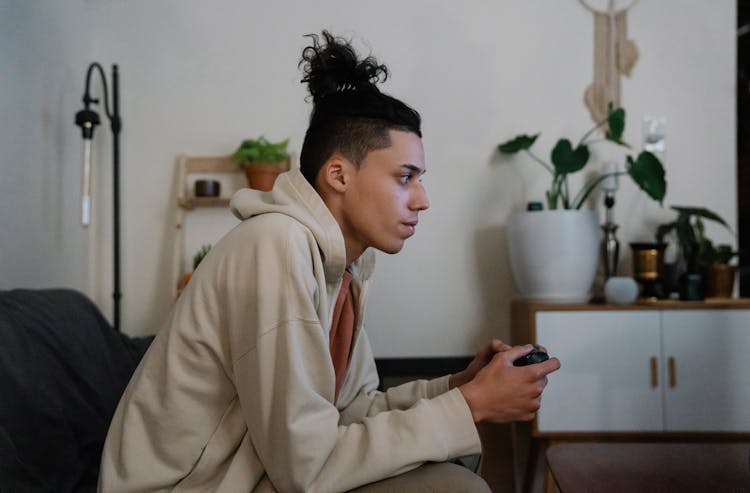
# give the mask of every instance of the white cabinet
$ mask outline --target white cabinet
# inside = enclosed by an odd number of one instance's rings
[[[530,339],[544,346],[561,361],[562,369],[550,375],[536,423],[536,432],[540,437],[583,433],[682,432],[750,433],[750,309],[662,309],[629,307],[624,309],[593,309],[585,304],[581,310],[569,309],[556,310],[548,306],[544,309],[531,309],[528,318]]]
[[[691,431],[750,432],[750,310],[692,310],[688,311],[662,311],[663,370],[668,376],[664,386],[665,402],[665,429],[669,431]]]
[[[652,358],[658,358],[660,342],[658,312],[538,312],[536,316],[536,341],[561,360],[561,369],[548,377],[549,383],[543,395],[543,400],[537,423],[540,432],[604,431],[627,430],[658,431],[662,428],[662,397],[660,388],[652,386]]]

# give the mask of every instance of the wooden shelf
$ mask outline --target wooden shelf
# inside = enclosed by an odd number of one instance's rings
[[[178,199],[179,206],[185,209],[191,210],[197,207],[228,207],[231,198],[223,197],[184,197]]]
[[[186,213],[202,208],[211,208],[215,209],[228,208],[232,195],[238,190],[246,186],[245,172],[235,164],[230,155],[218,156],[197,156],[179,155],[176,162],[175,179],[174,188],[176,195],[174,210],[175,216],[175,236],[173,258],[172,276],[174,280],[174,296],[178,296],[178,282],[182,277],[182,263],[185,257],[183,241],[185,231],[183,230]],[[194,175],[205,175],[219,181],[222,185],[222,196],[216,197],[196,197],[191,186],[195,179],[203,177]],[[285,170],[291,169],[294,158],[291,154],[281,168]]]
[[[661,300],[640,300],[636,301],[636,305],[641,306],[652,306],[662,308],[693,309],[737,308],[750,308],[750,298],[706,298],[705,300],[699,301],[687,301],[667,299]]]
[[[227,207],[230,200],[229,196],[217,197],[196,197],[187,186],[187,175],[202,173],[206,174],[245,175],[244,169],[238,168],[230,156],[198,157],[181,155],[178,159],[176,175],[177,203],[180,208],[190,210],[200,207]],[[291,154],[285,163],[280,165],[284,171],[291,169],[292,158]]]
[[[182,155],[178,159],[176,176],[177,196],[177,203],[180,208],[190,210],[200,207],[226,207],[229,203],[229,197],[197,197],[193,195],[192,190],[188,190],[187,185],[187,179],[188,175],[198,173],[221,174],[243,174],[243,171],[235,165],[230,156],[206,157],[191,157]]]
[[[636,300],[633,304],[623,305],[599,303],[556,304],[547,302],[519,299],[512,300],[512,305],[527,307],[532,310],[559,311],[595,311],[618,310],[641,310],[682,309],[688,310],[705,309],[731,309],[750,308],[750,298],[708,298],[701,301],[687,301],[667,299],[661,300]]]
[[[176,203],[175,212],[175,227],[176,233],[172,263],[173,294],[175,298],[179,295],[181,278],[183,274],[182,265],[185,255],[183,242],[185,213],[200,208],[228,208],[231,195],[234,187],[226,187],[227,183],[234,182],[236,175],[244,175],[243,170],[237,167],[230,156],[193,156],[181,155],[177,157],[175,176]],[[195,197],[191,185],[190,175],[203,175],[214,176],[223,183],[224,196],[214,197]]]

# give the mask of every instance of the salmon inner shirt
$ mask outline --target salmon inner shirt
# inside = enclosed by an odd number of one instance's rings
[[[342,283],[333,312],[330,335],[330,352],[335,374],[335,395],[334,402],[336,401],[348,368],[350,358],[354,325],[354,312],[353,297],[351,288],[352,274],[345,269]]]

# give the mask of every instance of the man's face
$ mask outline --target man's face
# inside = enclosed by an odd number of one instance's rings
[[[348,248],[352,247],[361,252],[368,247],[373,247],[387,253],[398,253],[402,248],[405,240],[414,234],[417,225],[419,212],[428,208],[429,202],[420,178],[425,171],[424,153],[421,138],[412,133],[392,130],[390,134],[391,146],[369,152],[359,168],[355,170],[351,184],[344,197],[343,218],[342,229]]]

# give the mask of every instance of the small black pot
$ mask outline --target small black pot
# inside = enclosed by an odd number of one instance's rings
[[[699,272],[694,272],[686,271],[679,276],[679,296],[680,300],[693,301],[697,301],[705,299],[705,295],[704,276]]]
[[[220,194],[220,182],[213,180],[208,180],[202,179],[195,181],[195,185],[194,192],[196,197],[218,197]]]

